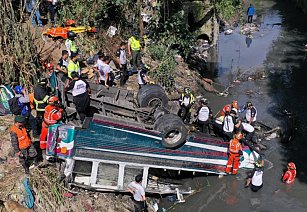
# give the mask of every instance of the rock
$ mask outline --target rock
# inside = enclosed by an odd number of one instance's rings
[[[0,131],[2,131],[2,132],[6,130],[7,130],[8,127],[6,126],[0,126]]]
[[[4,202],[5,209],[9,212],[32,212],[33,210],[26,208],[21,205],[17,202],[9,200],[9,201]]]

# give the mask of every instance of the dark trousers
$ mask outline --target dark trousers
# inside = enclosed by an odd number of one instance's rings
[[[36,117],[36,127],[35,132],[33,132],[34,135],[39,136],[41,133],[42,123],[44,115],[44,111],[37,111],[36,114],[37,112]]]
[[[252,23],[253,21],[253,15],[248,15],[248,23]]]
[[[50,20],[53,25],[55,22],[55,17],[56,9],[56,5],[52,5],[52,3],[49,3],[48,8],[48,9],[50,16]]]
[[[135,69],[140,68],[141,60],[141,56],[140,51],[132,51],[132,65],[133,69]]]
[[[127,64],[122,64],[122,68],[120,68],[120,86],[123,86],[126,82],[127,81],[129,76],[128,75]]]
[[[23,167],[26,173],[30,172],[29,171],[29,168],[31,163],[31,159],[32,161],[33,159],[37,161],[37,153],[34,147],[32,146],[29,147],[25,149],[21,150],[20,149],[21,155],[19,157],[19,161],[20,163]]]
[[[210,134],[209,121],[210,120],[204,121],[202,121],[198,120],[198,126],[200,130],[200,132],[208,134],[208,131]]]
[[[263,184],[259,185],[261,186],[256,186],[251,184],[251,189],[253,192],[257,192],[259,190],[263,187]]]
[[[146,201],[139,201],[133,200],[135,209],[135,212],[146,212],[148,211]]]
[[[89,112],[90,106],[89,108],[90,100],[90,99],[88,95],[83,93],[81,97],[74,97],[73,101],[76,107],[76,110],[80,118],[81,123],[83,123],[86,117]]]
[[[190,111],[191,107],[190,105],[186,106],[185,105],[181,105],[181,107],[178,113],[178,114],[182,119],[185,123],[189,123],[190,121],[191,113]]]

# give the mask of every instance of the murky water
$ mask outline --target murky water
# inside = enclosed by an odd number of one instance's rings
[[[307,16],[302,14],[295,6],[287,1],[271,1],[259,0],[253,2],[257,13],[257,23],[261,24],[260,31],[255,34],[250,45],[245,36],[239,34],[239,28],[231,35],[221,35],[218,47],[218,66],[215,71],[217,82],[226,86],[236,78],[238,68],[244,70],[255,67],[266,70],[268,78],[263,80],[242,82],[230,89],[231,95],[226,98],[215,98],[208,96],[214,112],[233,99],[238,100],[240,104],[244,104],[247,100],[251,100],[258,109],[258,119],[272,126],[285,125],[285,117],[278,115],[278,111],[286,109],[296,113],[296,122],[298,130],[293,141],[287,145],[275,140],[267,141],[268,148],[265,152],[265,158],[273,163],[273,168],[265,171],[264,176],[264,186],[259,192],[254,193],[244,187],[245,172],[241,171],[237,176],[227,176],[220,179],[216,176],[196,177],[186,183],[201,188],[198,193],[186,198],[186,203],[179,204],[168,210],[171,211],[250,211],[307,211],[307,147],[307,141],[305,136],[307,132],[307,112],[306,108],[307,102],[306,92],[307,88],[307,63],[304,59],[303,43],[307,41]],[[297,164],[298,177],[293,185],[284,185],[280,180],[283,169],[290,160]],[[254,93],[248,95],[246,91]],[[273,25],[280,22],[281,25]]]

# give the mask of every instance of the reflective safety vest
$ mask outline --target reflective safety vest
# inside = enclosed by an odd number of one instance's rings
[[[47,102],[49,98],[49,97],[50,96],[46,95],[43,100],[37,100],[34,98],[33,97],[35,105],[35,110],[38,111],[45,111],[45,107],[41,105],[45,105]]]
[[[296,170],[287,170],[283,176],[283,181],[284,181],[288,184],[290,184],[294,182],[296,175]]]
[[[11,132],[14,132],[17,136],[18,142],[18,146],[20,150],[27,149],[30,145],[31,147],[31,140],[27,132],[25,127],[24,127],[21,129],[14,125],[11,128]]]
[[[78,60],[77,62],[73,62],[71,59],[68,64],[67,71],[68,69],[68,76],[71,80],[71,73],[75,71],[76,72],[80,75],[80,68]]]
[[[188,104],[190,105],[194,104],[195,100],[195,99],[192,93],[188,96],[189,100]],[[187,98],[183,92],[181,95],[180,102],[183,103],[184,103],[184,99]]]
[[[242,152],[242,146],[239,141],[239,140],[235,138],[231,140],[229,144],[229,152],[235,154],[239,153],[240,149]]]
[[[55,106],[49,105],[47,107],[46,105],[44,116],[44,123],[47,125],[51,125],[56,124],[60,119],[61,121],[62,115],[62,113],[63,109],[61,109]]]
[[[129,40],[130,42],[131,50],[134,51],[139,51],[141,47],[140,41],[134,38],[136,37],[132,36]]]
[[[78,49],[77,51],[77,47],[74,41],[68,39],[66,42],[67,42],[67,47],[69,44],[69,48],[71,49],[67,49],[71,52],[77,53]]]

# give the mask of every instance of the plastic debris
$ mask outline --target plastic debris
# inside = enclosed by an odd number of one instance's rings
[[[110,26],[107,31],[107,35],[112,38],[116,33],[117,29],[116,27],[112,26]]]
[[[71,198],[75,195],[69,192],[67,192],[63,194],[64,197]]]

